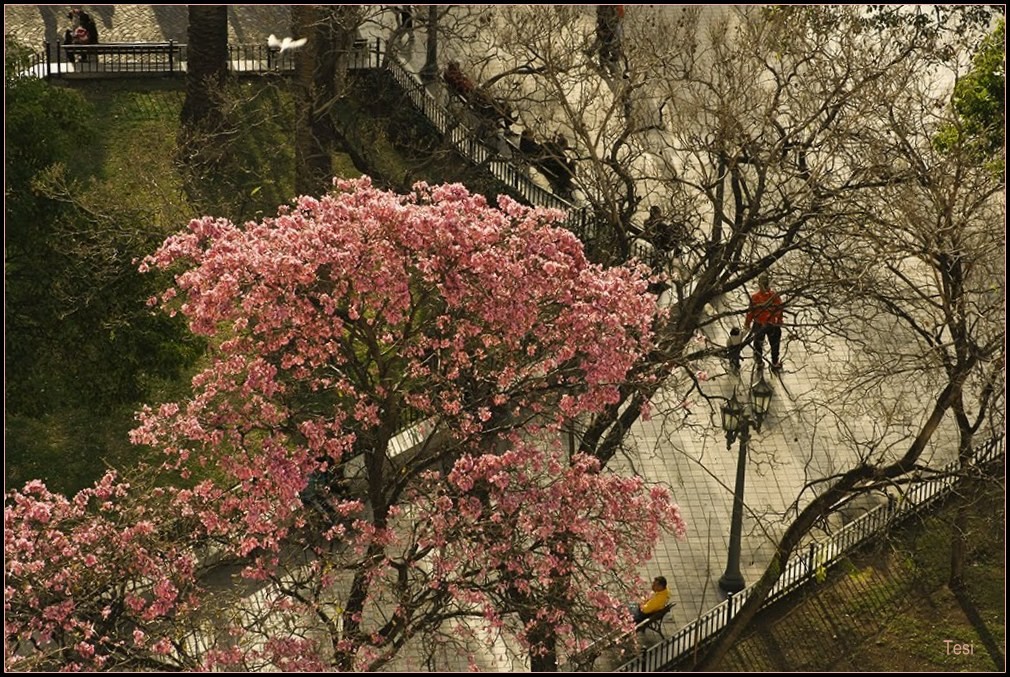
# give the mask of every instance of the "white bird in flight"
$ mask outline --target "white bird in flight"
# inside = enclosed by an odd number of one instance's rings
[[[270,34],[268,38],[268,46],[272,49],[277,49],[282,52],[299,48],[305,45],[307,41],[307,38],[303,38],[295,40],[289,37],[282,38],[284,40],[279,40],[274,34]]]

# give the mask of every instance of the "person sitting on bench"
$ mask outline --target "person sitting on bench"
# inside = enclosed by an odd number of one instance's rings
[[[79,27],[84,29],[85,33],[80,40],[75,40],[76,44],[99,44],[99,37],[97,25],[91,16],[85,11],[78,9],[74,9],[69,12],[68,17]]]
[[[657,576],[652,583],[652,596],[645,600],[640,604],[636,603],[629,605],[635,624],[643,622],[650,615],[663,610],[667,605],[669,598],[669,592],[667,588],[667,582],[665,576]]]

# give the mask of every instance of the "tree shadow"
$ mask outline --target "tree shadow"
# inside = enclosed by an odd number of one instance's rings
[[[71,21],[67,15],[67,10],[61,6],[39,6],[39,10],[44,26],[44,39],[50,43],[63,39],[63,31],[71,26]]]
[[[113,26],[113,19],[116,9],[116,5],[89,5],[90,11],[91,13],[99,18],[105,29],[111,29]]]
[[[978,634],[981,641],[995,664],[997,671],[1004,671],[1006,667],[1005,657],[1001,651],[999,645],[989,629],[985,621],[981,616],[977,607],[964,588],[952,591],[967,619]]]
[[[266,5],[254,6],[246,5],[238,6],[230,5],[228,9],[228,22],[230,34],[234,36],[234,42],[238,44],[266,44],[267,35],[272,33],[280,37],[291,35],[291,13],[290,6],[278,5]]]
[[[188,8],[183,5],[150,5],[163,40],[169,40],[181,43],[186,43],[188,26]]]

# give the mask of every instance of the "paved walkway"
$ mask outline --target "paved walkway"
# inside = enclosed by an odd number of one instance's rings
[[[155,42],[166,41],[187,42],[187,6],[181,5],[4,5],[5,33],[31,47],[41,49],[43,41],[55,42],[62,39],[64,30],[71,25],[66,15],[71,7],[81,7],[91,15],[97,24],[100,40],[104,42]],[[246,44],[265,43],[269,34],[285,36],[290,34],[290,6],[229,6],[229,42]]]
[[[741,572],[748,583],[756,580],[768,562],[774,544],[796,512],[816,494],[815,482],[850,467],[857,457],[855,448],[875,457],[898,456],[905,450],[898,433],[879,434],[883,427],[907,434],[917,429],[937,388],[908,374],[854,398],[849,392],[850,369],[861,359],[818,329],[816,317],[792,316],[803,343],[787,331],[782,344],[786,368],[780,379],[772,379],[774,394],[769,415],[760,432],[753,433],[748,461]],[[688,537],[682,541],[669,537],[660,542],[652,564],[640,573],[646,580],[662,573],[671,583],[672,598],[677,604],[665,626],[668,635],[725,599],[716,584],[725,567],[738,447],[728,450],[719,423],[719,406],[737,388],[749,388],[753,362],[747,349],[741,378],[729,374],[719,359],[699,365],[700,389],[688,377],[675,378],[655,397],[652,419],[635,424],[626,449],[611,463],[614,470],[634,472],[671,488],[688,524]],[[186,10],[184,6],[84,6],[97,19],[102,41],[186,40]],[[248,43],[265,42],[267,34],[289,35],[289,8],[278,6],[233,6],[228,10],[231,41]],[[66,7],[5,6],[5,30],[28,44],[56,39],[66,26]],[[923,459],[950,460],[954,446],[952,429],[945,423]],[[867,339],[885,344],[903,340],[889,327],[863,327]],[[747,300],[742,292],[738,297],[721,299],[712,312],[745,308]],[[416,69],[423,63],[423,37],[417,37],[407,57]],[[724,344],[729,323],[714,326],[703,340]],[[606,656],[596,664],[599,669],[611,668],[622,660],[620,656]],[[483,667],[518,670],[522,666],[500,661]],[[369,25],[363,33],[368,38],[382,31],[382,25]],[[392,12],[385,12],[382,21],[393,21]]]

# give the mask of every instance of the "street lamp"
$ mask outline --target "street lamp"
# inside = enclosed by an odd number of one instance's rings
[[[740,571],[741,536],[747,452],[751,424],[760,432],[761,425],[768,411],[773,391],[762,375],[760,379],[751,389],[749,407],[739,402],[735,390],[729,402],[722,407],[722,425],[727,437],[727,450],[739,436],[740,440],[731,524],[728,561],[725,572],[718,582],[720,589],[729,594],[739,592],[746,586]]]

